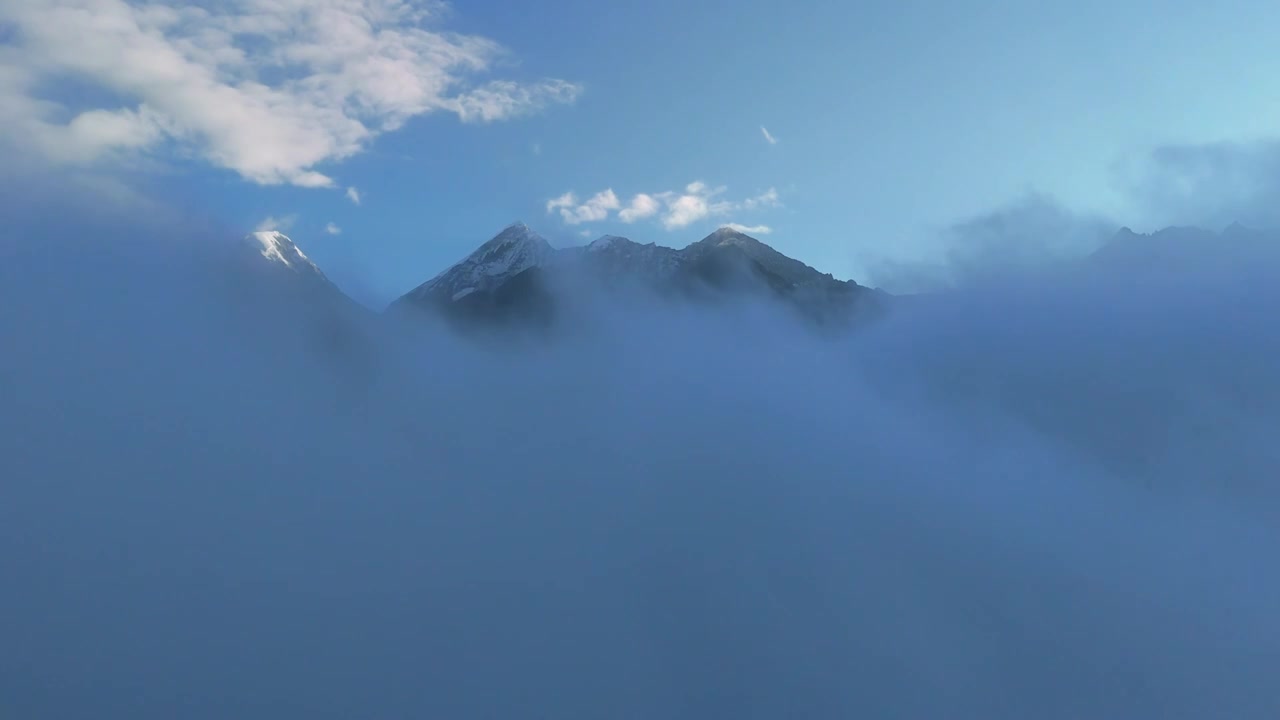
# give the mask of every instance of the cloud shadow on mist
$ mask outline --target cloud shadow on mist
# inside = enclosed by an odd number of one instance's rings
[[[373,326],[360,372],[311,338],[314,305],[237,279],[231,246],[173,225],[75,213],[28,212],[30,198],[19,198],[2,244],[0,335],[14,340],[0,358],[7,400],[0,406],[0,577],[0,713],[17,717],[466,717],[541,714],[569,717],[963,716],[968,717],[1274,717],[1280,706],[1271,671],[1280,664],[1279,581],[1270,565],[1276,539],[1273,435],[1279,382],[1275,283],[1124,286],[1103,279],[1024,283],[1014,272],[910,309],[854,337],[818,340],[763,308],[680,312],[598,301],[592,331],[518,353],[494,353],[439,333]]]

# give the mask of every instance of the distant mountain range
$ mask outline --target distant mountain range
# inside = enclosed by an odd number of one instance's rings
[[[898,302],[896,296],[821,272],[740,231],[724,227],[682,249],[635,242],[624,237],[604,236],[585,246],[556,248],[524,223],[514,223],[477,248],[474,252],[394,301],[385,311],[390,314],[429,313],[464,329],[554,325],[576,303],[590,303],[601,292],[617,298],[637,294],[678,303],[716,303],[747,298],[776,303],[808,321],[824,327],[842,327],[879,316]],[[1235,224],[1220,233],[1197,228],[1173,227],[1145,235],[1123,228],[1073,269],[1090,273],[1121,272],[1136,279],[1188,272],[1243,272],[1254,265],[1275,263],[1280,257],[1276,236]],[[289,238],[278,232],[257,232],[246,238],[247,247],[267,264],[253,263],[268,277],[290,279],[289,285],[314,294],[348,314],[369,314],[339,290]]]
[[[1107,242],[1088,258],[1088,266],[1093,270],[1125,273],[1136,277],[1165,277],[1173,275],[1247,274],[1255,270],[1275,267],[1280,260],[1280,233],[1250,228],[1234,223],[1220,232],[1189,226],[1173,226],[1148,234],[1137,233],[1126,227],[1121,229]]]

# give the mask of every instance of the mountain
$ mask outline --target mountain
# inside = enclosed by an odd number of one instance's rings
[[[547,241],[523,223],[516,223],[509,226],[465,258],[408,293],[401,299],[418,305],[457,302],[474,293],[491,293],[515,276],[528,269],[545,265],[554,257],[556,251]]]
[[[345,294],[323,272],[288,236],[275,230],[250,233],[229,254],[234,271],[226,274],[230,292],[243,302],[235,304],[236,309],[249,315],[242,327],[256,327],[262,332],[278,335],[294,333],[312,348],[348,368],[356,367],[367,371],[372,365],[370,334],[374,329],[374,313]]]
[[[1086,259],[1087,269],[1107,273],[1120,273],[1135,280],[1166,278],[1178,276],[1199,277],[1210,275],[1244,275],[1280,264],[1280,234],[1249,228],[1235,222],[1220,232],[1189,226],[1172,226],[1147,234],[1137,233],[1127,227],[1121,229],[1106,243]]]
[[[545,326],[551,324],[565,304],[574,302],[573,291],[587,289],[621,292],[638,291],[670,298],[708,302],[751,296],[780,300],[812,320],[824,324],[847,322],[883,306],[886,295],[851,282],[838,280],[782,253],[753,237],[726,226],[681,250],[649,243],[644,245],[620,236],[604,236],[583,247],[556,249],[522,222],[506,228],[462,260],[396,300],[388,310],[398,312],[414,309],[438,312],[446,318],[466,324],[532,323]]]
[[[681,258],[679,252],[669,247],[659,246],[654,243],[640,244],[624,237],[605,235],[581,249],[572,249],[565,254],[570,255],[576,250],[581,253],[581,261],[607,282],[623,283],[631,281],[643,283],[663,283],[671,280],[681,265]]]

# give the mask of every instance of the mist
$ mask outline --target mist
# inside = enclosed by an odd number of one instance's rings
[[[578,332],[512,346],[470,342],[421,319],[343,317],[245,272],[235,234],[163,215],[102,211],[102,198],[13,185],[3,207],[15,220],[0,239],[0,716],[17,718],[788,717],[1275,717],[1280,711],[1277,543],[1280,340],[1277,268],[1256,267],[1248,277],[1185,275],[1136,284],[1114,274],[970,273],[954,292],[920,297],[877,324],[838,338],[822,337],[765,303],[702,308],[593,296],[576,306]]]

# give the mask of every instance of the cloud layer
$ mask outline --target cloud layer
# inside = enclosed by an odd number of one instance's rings
[[[115,0],[18,0],[0,5],[0,23],[14,27],[12,43],[0,47],[0,116],[11,134],[30,142],[57,162],[84,163],[170,144],[255,183],[326,187],[334,182],[316,167],[358,153],[376,134],[397,129],[414,116],[439,111],[455,113],[463,122],[491,122],[534,112],[551,104],[573,102],[582,88],[558,79],[522,83],[497,79],[475,87],[469,79],[489,70],[505,53],[490,39],[435,30],[443,5],[399,0],[236,0],[207,9],[176,2],[138,3]],[[55,91],[60,83],[88,83],[104,95],[91,105],[78,104],[87,94]]]
[[[920,292],[1032,274],[1082,258],[1105,242],[1119,228],[1115,222],[1097,215],[1073,211],[1045,195],[1031,194],[991,211],[954,223],[937,234],[932,259],[915,261],[888,261],[880,259],[869,262],[869,281],[892,292]]]
[[[679,229],[708,218],[722,217],[736,211],[748,211],[781,206],[777,190],[772,187],[758,195],[739,200],[724,199],[727,188],[723,186],[712,188],[700,180],[687,185],[683,190],[635,194],[626,204],[622,204],[612,189],[606,189],[581,202],[572,190],[546,202],[547,213],[557,212],[564,223],[571,225],[606,220],[611,217],[628,224],[655,217],[666,230]]]
[[[857,336],[819,339],[763,308],[574,304],[602,320],[544,346],[484,348],[420,324],[375,323],[357,333],[308,298],[265,292],[237,274],[226,243],[132,213],[109,225],[67,201],[65,186],[46,197],[0,185],[0,306],[21,311],[0,313],[0,376],[8,380],[0,412],[0,637],[0,708],[11,717],[236,718],[321,717],[607,717],[621,706],[636,717],[1276,718],[1280,580],[1273,568],[1280,504],[1276,480],[1280,418],[1280,284],[1273,269],[1252,279],[1181,276],[1165,284],[999,283],[918,302]]]
[[[1280,139],[1272,138],[1264,141],[1161,145],[1132,163],[1119,163],[1125,171],[1123,190],[1143,217],[1158,225],[1179,224],[1195,224],[1220,228],[1237,221],[1251,226],[1280,227]]]

